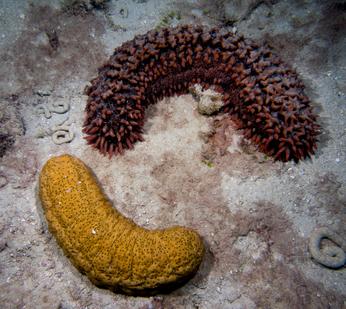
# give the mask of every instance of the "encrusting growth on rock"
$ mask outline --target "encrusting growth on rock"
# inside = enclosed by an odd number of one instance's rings
[[[103,193],[91,171],[78,159],[69,155],[64,155],[48,160],[41,172],[39,182],[39,195],[49,228],[66,255],[70,258],[71,262],[95,284],[119,292],[136,295],[149,295],[170,290],[185,282],[195,274],[203,258],[204,248],[201,238],[197,233],[190,229],[182,227],[173,227],[163,230],[148,230],[140,227],[117,211]]]
[[[304,92],[304,86],[295,73],[286,65],[269,48],[219,28],[207,29],[201,26],[186,25],[157,31],[153,30],[144,35],[138,35],[132,40],[115,49],[108,62],[99,69],[99,74],[86,89],[86,93],[89,97],[86,108],[86,115],[83,132],[87,134],[85,139],[102,153],[111,156],[123,153],[125,149],[132,149],[135,142],[142,141],[143,126],[145,111],[148,105],[154,103],[163,97],[187,93],[190,86],[197,83],[202,85],[204,89],[212,85],[223,95],[224,105],[219,112],[229,113],[239,127],[244,130],[244,135],[258,145],[260,150],[278,160],[287,161],[304,159],[315,152],[319,128],[308,99]]]

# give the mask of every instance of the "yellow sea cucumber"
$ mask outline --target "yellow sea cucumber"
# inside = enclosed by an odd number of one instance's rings
[[[192,277],[198,269],[204,255],[204,246],[200,236],[193,230],[182,227],[173,227],[162,230],[147,230],[137,225],[131,220],[125,217],[117,211],[106,197],[89,168],[81,160],[69,155],[63,155],[49,159],[41,171],[39,182],[39,196],[51,233],[56,237],[57,241],[73,264],[95,284],[116,291],[136,295],[154,294],[177,286]]]

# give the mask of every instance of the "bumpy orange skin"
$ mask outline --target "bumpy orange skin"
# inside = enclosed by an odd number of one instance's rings
[[[69,155],[64,155],[48,160],[41,172],[39,182],[39,195],[49,228],[66,255],[70,258],[71,262],[95,284],[128,294],[138,295],[153,294],[170,289],[189,279],[198,269],[204,255],[204,247],[200,236],[192,230],[182,227],[174,227],[163,230],[148,230],[140,227],[130,220],[119,213],[105,196],[92,173],[82,161]]]

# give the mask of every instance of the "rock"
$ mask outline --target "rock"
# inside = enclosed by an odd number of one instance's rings
[[[4,175],[0,175],[0,188],[1,188],[7,185],[8,184],[8,180],[7,179]]]
[[[202,87],[199,85],[195,85],[195,86],[190,88],[190,92],[194,95],[198,102],[198,104],[197,108],[199,113],[203,115],[211,115],[221,109],[223,105],[222,94],[212,90],[213,89],[202,90]]]
[[[0,131],[0,158],[4,156],[8,149],[15,143],[16,137],[24,134],[24,126],[21,117],[14,104],[10,104],[7,102],[0,102],[0,124],[1,122]]]
[[[229,1],[226,3],[224,5],[225,18],[228,22],[233,23],[238,21],[241,20],[248,15],[250,11],[258,5],[261,1],[259,0],[237,0],[233,1]]]

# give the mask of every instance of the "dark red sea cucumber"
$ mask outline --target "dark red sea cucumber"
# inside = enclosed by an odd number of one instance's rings
[[[83,132],[87,135],[85,139],[102,153],[111,156],[123,153],[125,149],[132,149],[135,142],[143,140],[142,134],[146,107],[166,96],[187,93],[190,86],[196,83],[202,84],[206,88],[213,84],[223,93],[224,105],[221,111],[230,114],[244,132],[245,137],[250,139],[259,146],[260,150],[278,160],[286,161],[293,160],[297,161],[313,154],[315,149],[319,127],[308,98],[304,93],[304,86],[295,73],[269,48],[238,35],[226,32],[221,28],[207,29],[201,26],[186,25],[173,28],[149,31],[146,35],[139,35],[115,49],[114,53],[110,58],[99,70],[99,74],[86,89],[86,93],[89,97],[86,107],[86,115]]]

